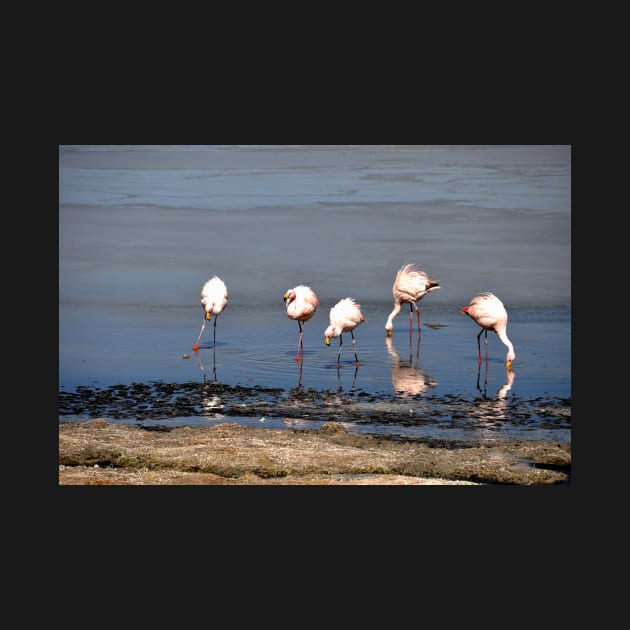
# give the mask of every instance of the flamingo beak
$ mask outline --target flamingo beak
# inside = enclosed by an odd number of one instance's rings
[[[393,331],[392,330],[388,330],[386,331],[387,337],[392,337],[393,333]]]
[[[208,322],[209,321],[211,320],[211,316],[212,316],[211,312],[206,312],[205,318]]]
[[[330,337],[325,337],[325,342],[328,347],[330,344]]]
[[[506,365],[507,370],[511,371],[512,369],[512,361],[508,361],[507,360]]]

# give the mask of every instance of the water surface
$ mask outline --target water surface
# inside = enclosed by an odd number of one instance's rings
[[[374,146],[321,146],[107,147],[61,146],[59,156],[59,362],[60,420],[100,416],[139,423],[194,424],[231,420],[275,426],[318,425],[329,419],[349,423],[352,429],[400,435],[471,435],[570,440],[571,363],[570,256],[570,146]],[[490,290],[503,300],[509,312],[508,332],[518,354],[511,377],[504,368],[505,347],[490,333],[488,366],[477,364],[477,326],[458,310],[477,292]],[[391,287],[397,268],[414,260],[443,287],[421,300],[423,334],[410,336],[407,308],[396,318],[393,339],[387,340],[383,325],[392,306]],[[347,295],[358,299],[368,320],[355,331],[360,365],[356,368],[350,335],[344,335],[340,365],[337,369],[338,339],[325,347],[323,335],[331,305]],[[303,282],[313,287],[322,302],[314,318],[304,325],[304,364],[294,361],[299,327],[286,317],[282,297],[287,289]],[[230,303],[217,322],[217,347],[212,347],[212,326],[207,326],[199,353],[191,352],[204,316],[198,297],[204,281],[217,273],[228,285]],[[163,385],[167,385],[178,402],[164,403]],[[185,399],[195,401],[183,416]]]

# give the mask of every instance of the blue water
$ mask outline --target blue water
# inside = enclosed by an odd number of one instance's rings
[[[571,358],[571,271],[570,146],[437,146],[104,147],[59,147],[59,389],[63,394],[135,383],[204,384],[215,382],[237,386],[338,393],[356,411],[363,395],[370,396],[370,410],[399,410],[411,416],[424,412],[453,417],[449,406],[456,402],[458,423],[448,434],[456,435],[478,421],[480,404],[495,403],[492,436],[570,440]],[[492,332],[489,336],[489,363],[477,370],[477,325],[459,311],[479,291],[492,291],[504,301],[509,314],[508,332],[517,354],[510,388],[504,364],[506,349]],[[391,287],[397,270],[404,262],[416,262],[443,287],[422,299],[422,333],[419,345],[415,322],[411,341],[407,306],[395,320],[394,336],[388,343],[383,326],[392,307]],[[344,335],[340,366],[337,370],[338,339],[325,346],[323,335],[331,305],[346,296],[357,298],[368,320],[355,331],[360,366],[356,369],[350,335]],[[299,326],[285,315],[283,292],[298,284],[310,284],[320,297],[320,309],[304,328],[305,362],[295,362]],[[207,326],[199,353],[191,351],[204,317],[198,295],[204,282],[217,273],[229,289],[229,305],[216,323],[217,345],[212,347],[212,326]],[[163,420],[183,424],[223,421],[262,422],[233,406],[226,412]],[[427,434],[439,427],[389,424],[377,432]],[[326,415],[301,414],[296,404],[293,421],[325,422]],[[286,417],[272,415],[263,419],[269,425],[286,426]],[[59,419],[84,419],[64,412]]]

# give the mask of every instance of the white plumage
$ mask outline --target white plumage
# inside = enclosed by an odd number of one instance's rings
[[[340,341],[339,347],[338,364],[340,360],[341,347],[342,343],[342,333],[346,332],[350,332],[352,339],[355,356],[356,365],[359,365],[356,349],[356,342],[354,337],[353,330],[360,324],[367,321],[362,312],[359,304],[352,298],[348,297],[341,300],[334,306],[330,309],[330,324],[327,328],[324,333],[326,345],[330,345],[330,339],[339,337]]]
[[[211,320],[212,315],[215,315],[214,326],[214,341],[216,344],[216,323],[218,315],[224,310],[227,305],[228,299],[228,293],[226,285],[222,279],[215,275],[203,285],[201,292],[201,303],[204,310],[204,320],[198,338],[193,346],[193,350],[197,351],[199,347],[199,342],[205,328],[206,322]]]

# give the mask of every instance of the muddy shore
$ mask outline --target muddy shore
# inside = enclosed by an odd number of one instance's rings
[[[571,484],[571,444],[517,440],[472,441],[421,439],[404,440],[353,434],[337,423],[329,422],[317,430],[279,429],[247,427],[232,422],[209,427],[145,428],[97,419],[84,422],[63,422],[59,424],[59,485],[481,485],[485,484],[526,485]]]

